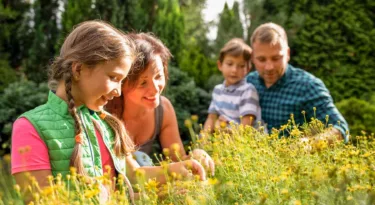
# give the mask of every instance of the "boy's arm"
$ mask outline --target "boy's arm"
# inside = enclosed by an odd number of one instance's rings
[[[258,92],[252,84],[249,84],[249,87],[245,90],[241,96],[241,99],[239,107],[239,111],[242,116],[241,120],[241,124],[246,125],[255,126],[254,122],[262,119],[257,119],[257,116],[260,111],[259,98]]]
[[[217,118],[217,114],[210,113],[209,115],[208,113],[208,116],[204,124],[204,130],[206,130],[210,132],[213,132],[214,128],[215,128],[214,125]]]
[[[253,126],[254,124],[254,120],[257,118],[253,115],[249,114],[250,115],[246,115],[241,118],[241,124],[246,125]]]

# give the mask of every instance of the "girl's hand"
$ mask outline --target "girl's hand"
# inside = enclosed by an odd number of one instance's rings
[[[191,156],[192,158],[197,160],[202,164],[204,168],[209,169],[207,170],[211,171],[211,175],[214,176],[215,170],[215,164],[211,157],[210,157],[208,153],[201,149],[194,149],[191,154]]]
[[[206,174],[204,169],[202,165],[197,161],[193,159],[194,160],[189,160],[173,163],[169,164],[168,167],[169,173],[173,173],[180,174],[185,177],[189,177],[193,175],[199,175],[200,179],[200,180],[205,181],[206,179]]]

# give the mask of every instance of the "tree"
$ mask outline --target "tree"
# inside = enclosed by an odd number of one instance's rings
[[[96,19],[100,19],[105,21],[112,22],[110,23],[116,27],[116,28],[123,29],[127,26],[125,26],[125,21],[126,13],[125,13],[128,2],[123,0],[96,0],[94,5],[94,18]]]
[[[194,38],[189,38],[189,42],[181,52],[179,67],[184,71],[190,76],[194,78],[195,83],[201,88],[205,88],[206,83],[210,76],[218,72],[215,62],[205,56],[201,48],[198,43]]]
[[[211,58],[212,54],[212,50],[207,37],[206,34],[208,31],[208,25],[204,21],[202,15],[202,10],[205,5],[206,0],[185,0],[181,2],[181,9],[184,14],[184,19],[185,29],[184,36],[185,42],[185,47],[180,53],[179,60],[180,58],[179,66],[180,68],[192,77],[193,77],[195,82],[198,86],[207,90],[206,83],[210,76],[211,76],[219,71],[216,68],[215,60]]]
[[[178,65],[180,55],[178,54],[183,50],[184,46],[184,18],[177,0],[160,0],[156,11],[158,19],[156,18],[153,25],[152,30],[166,45],[174,56],[172,60],[172,65]]]
[[[27,32],[22,30],[24,22],[24,15],[29,10],[30,6],[27,2],[20,0],[0,0],[0,50],[0,59],[2,65],[11,68],[18,68],[21,64],[20,62],[27,52],[25,50],[23,45],[27,45],[27,40],[30,40],[26,37]]]
[[[251,35],[256,28],[263,23],[272,22],[276,23],[282,26],[286,25],[288,20],[293,20],[291,24],[293,24],[294,28],[298,28],[303,20],[300,15],[296,15],[289,12],[290,4],[290,0],[259,0],[255,1],[251,0],[244,0],[243,12],[246,19],[247,32],[246,41],[250,43],[250,39]],[[292,39],[294,35],[288,33],[289,39]],[[293,18],[289,18],[292,14]]]
[[[41,82],[46,81],[47,77],[46,72],[49,62],[55,55],[55,46],[57,42],[59,31],[57,27],[57,20],[58,0],[36,0],[33,5],[34,17],[31,22],[28,23],[33,25],[30,27],[31,31],[32,39],[30,39],[31,43],[31,47],[28,51],[28,55],[24,62],[25,68],[25,72],[28,78],[36,82]]]
[[[64,11],[62,15],[62,30],[61,34],[60,39],[62,39],[72,30],[73,26],[77,24],[86,20],[92,19],[94,15],[93,4],[92,0],[82,0],[78,1],[74,0],[67,0],[67,1],[64,7]]]
[[[239,6],[238,2],[235,2],[232,9],[229,9],[228,5],[229,4],[225,3],[224,8],[221,14],[220,15],[220,19],[218,25],[217,38],[216,36],[215,44],[216,56],[220,50],[224,45],[228,41],[233,38],[244,38],[242,24],[239,15]]]
[[[195,43],[203,53],[204,55],[208,57],[211,55],[212,51],[209,46],[209,41],[206,35],[209,28],[207,23],[205,23],[202,15],[202,11],[205,6],[206,0],[182,0],[180,4],[181,4],[181,10],[184,16],[184,21],[185,31],[184,33],[187,44]]]

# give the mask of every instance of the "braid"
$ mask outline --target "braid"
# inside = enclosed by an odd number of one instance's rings
[[[75,129],[75,136],[76,136],[82,133],[81,123],[79,118],[77,114],[77,111],[75,107],[75,103],[73,97],[71,93],[72,81],[72,77],[71,72],[67,72],[64,77],[65,77],[65,83],[66,93],[68,101],[68,110],[69,112],[72,116],[74,120]],[[82,161],[82,147],[81,143],[76,142],[74,147],[70,161],[70,166],[76,168],[78,174],[85,175],[84,169]]]
[[[114,151],[117,157],[126,156],[128,152],[129,153],[133,151],[134,151],[134,144],[132,140],[130,138],[124,126],[120,120],[114,116],[109,114],[105,114],[103,120],[111,127],[114,132],[115,136],[114,143]]]

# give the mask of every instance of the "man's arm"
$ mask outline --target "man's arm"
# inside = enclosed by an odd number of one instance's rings
[[[335,138],[339,139],[343,139],[346,143],[350,139],[346,132],[349,132],[348,126],[346,121],[334,104],[331,96],[328,90],[324,84],[320,79],[315,79],[309,83],[307,87],[305,97],[306,95],[306,100],[305,109],[310,111],[315,114],[310,116],[317,118],[323,123],[327,125],[327,126],[331,124],[333,127],[324,131],[318,135],[329,137],[327,136],[333,136],[328,140],[332,140]]]

